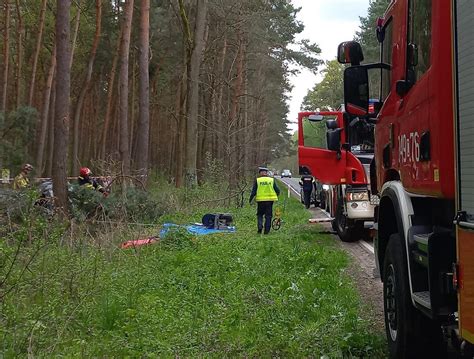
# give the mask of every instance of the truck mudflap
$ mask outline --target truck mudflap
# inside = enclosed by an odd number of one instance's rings
[[[457,279],[457,283],[459,292],[458,296],[459,314],[459,325],[461,337],[473,344],[474,344],[474,225],[472,229],[464,228],[461,223],[457,229],[458,270]]]

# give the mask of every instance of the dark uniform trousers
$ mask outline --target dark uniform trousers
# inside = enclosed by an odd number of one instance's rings
[[[303,192],[304,199],[304,203],[306,208],[310,208],[311,202],[311,194],[312,192],[310,188],[310,190],[304,189]]]
[[[259,201],[261,202],[257,202],[257,219],[258,231],[261,232],[263,228],[264,227],[264,234],[268,234],[270,231],[271,227],[272,215],[273,201]],[[263,225],[263,218],[265,215],[265,226],[264,226]]]

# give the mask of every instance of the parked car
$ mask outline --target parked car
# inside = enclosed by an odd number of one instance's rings
[[[291,174],[290,170],[286,169],[284,169],[281,174],[281,178],[285,178],[286,177],[291,178],[292,176],[292,172]]]

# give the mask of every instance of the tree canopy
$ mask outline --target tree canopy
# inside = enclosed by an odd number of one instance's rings
[[[321,72],[323,79],[320,83],[315,84],[312,90],[310,90],[303,100],[302,109],[307,110],[314,110],[318,108],[321,110],[334,110],[340,107],[340,106],[343,101],[343,74],[344,66],[338,63],[337,60],[326,61],[326,67]]]
[[[339,64],[336,60],[326,61],[326,67],[320,72],[323,76],[323,80],[315,85],[311,90],[309,90],[302,103],[301,108],[305,110],[314,110],[318,108],[322,110],[337,109],[343,102],[343,75],[344,65]],[[380,45],[375,36],[377,19],[383,15],[391,0],[372,0],[369,5],[367,17],[360,17],[360,27],[353,38],[361,44],[364,54],[364,63],[379,62]],[[371,94],[377,93],[379,88],[380,78],[371,74],[370,79]]]

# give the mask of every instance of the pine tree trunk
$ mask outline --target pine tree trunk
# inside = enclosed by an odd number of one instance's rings
[[[4,0],[4,11],[5,15],[4,26],[4,55],[3,78],[2,99],[0,111],[7,113],[8,84],[9,65],[10,49],[10,7],[9,0]]]
[[[245,66],[244,77],[244,86],[243,93],[245,93],[244,101],[243,118],[243,161],[244,179],[247,172],[250,168],[249,163],[249,102],[247,93],[249,89],[248,86],[248,72],[247,63],[244,59]]]
[[[70,82],[70,60],[71,56],[70,51],[70,16],[71,0],[62,0],[57,2],[56,21],[56,38],[57,60],[56,91],[55,116],[54,146],[53,161],[53,186],[58,208],[68,215],[67,173],[67,154],[69,130]]]
[[[220,62],[219,83],[218,88],[217,111],[217,127],[218,131],[217,146],[217,159],[223,159],[225,151],[224,148],[225,137],[226,131],[226,127],[224,123],[223,114],[223,104],[224,88],[225,66],[225,62],[227,51],[227,39],[225,36],[224,39],[221,55]]]
[[[72,68],[76,46],[79,29],[82,10],[82,0],[79,0],[77,4],[77,12],[75,22],[71,48],[70,53],[70,58],[69,67]]]
[[[141,175],[147,177],[148,167],[149,124],[149,69],[149,40],[150,20],[149,16],[150,10],[150,0],[142,0],[140,7],[140,22],[139,45],[139,115],[137,133],[136,167]]]
[[[33,107],[33,100],[35,88],[37,68],[38,62],[39,57],[42,46],[42,41],[44,28],[47,0],[42,0],[41,8],[39,17],[40,21],[38,25],[38,37],[36,42],[36,46],[33,58],[31,81],[29,90],[28,105]]]
[[[45,145],[47,131],[47,127],[49,115],[50,103],[52,86],[54,74],[56,66],[56,47],[54,47],[53,52],[51,57],[51,61],[46,81],[44,92],[44,98],[41,117],[40,131],[36,155],[36,166],[37,172],[36,172],[40,177],[43,173],[43,160]]]
[[[238,38],[239,44],[237,56],[236,79],[232,98],[232,102],[230,116],[230,125],[231,131],[230,140],[232,148],[229,165],[230,169],[229,173],[232,174],[229,178],[229,183],[232,184],[238,179],[239,169],[241,164],[239,160],[239,154],[241,147],[238,138],[241,134],[241,128],[239,119],[240,103],[240,98],[242,97],[243,77],[243,68],[244,46],[241,34],[239,30]]]
[[[186,115],[186,154],[185,158],[186,180],[187,185],[193,186],[197,184],[197,178],[196,174],[197,162],[198,140],[198,125],[199,105],[200,71],[204,46],[204,34],[206,26],[208,0],[198,0],[196,7],[196,19],[193,46],[188,64],[188,87]]]
[[[86,76],[77,102],[74,115],[73,140],[72,163],[72,173],[74,174],[78,173],[80,161],[78,157],[79,141],[79,126],[84,100],[89,89],[97,50],[100,40],[101,30],[102,8],[102,0],[96,0],[96,28],[93,42],[88,63]]]
[[[107,138],[110,125],[110,121],[112,113],[112,107],[114,98],[113,96],[114,92],[114,88],[118,59],[120,51],[121,36],[120,34],[119,39],[117,46],[117,49],[113,59],[112,64],[111,71],[109,77],[109,81],[107,89],[107,102],[101,141],[101,146],[100,157],[103,161],[106,157],[106,150]]]
[[[47,164],[46,175],[48,178],[52,178],[52,165],[53,161],[54,143],[54,134],[55,112],[55,107],[56,89],[55,80],[53,79],[52,91],[50,104],[49,106],[50,110],[48,134],[48,153]]]
[[[128,0],[125,4],[123,23],[123,33],[121,46],[120,67],[120,102],[119,106],[120,110],[120,138],[119,151],[122,164],[122,171],[123,175],[130,175],[130,152],[128,126],[128,112],[129,78],[128,74],[130,46],[131,28],[133,13],[133,0]]]
[[[186,98],[187,70],[185,66],[182,77],[178,91],[177,104],[177,116],[178,121],[177,125],[176,142],[175,156],[176,160],[175,161],[176,165],[175,170],[175,183],[176,187],[181,187],[183,184],[183,177],[184,157],[186,137],[186,123],[184,115],[186,104]]]
[[[137,53],[133,52],[132,57],[131,70],[132,68],[131,83],[131,96],[129,104],[130,109],[129,112],[129,121],[128,119],[129,127],[129,142],[131,159],[133,159],[133,156],[136,150],[136,147],[134,141],[134,135],[136,119],[136,94],[137,90],[136,81],[137,77],[136,75],[137,69],[136,58],[136,54]]]
[[[16,81],[17,79],[16,88],[17,91],[16,96],[16,108],[18,108],[22,105],[23,101],[23,83],[22,79],[23,75],[22,71],[23,69],[23,45],[24,29],[23,18],[21,13],[21,9],[19,0],[16,0],[17,24],[17,68]]]

